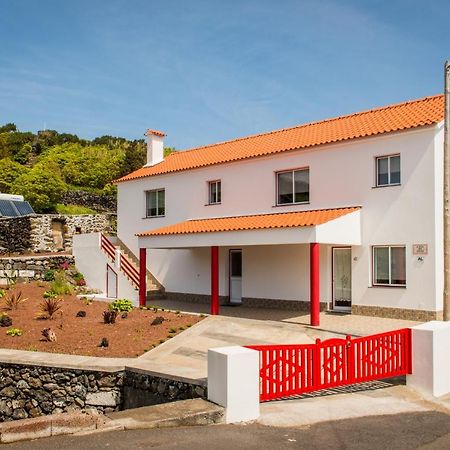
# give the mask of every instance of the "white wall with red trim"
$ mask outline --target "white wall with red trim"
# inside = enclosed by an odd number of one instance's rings
[[[442,310],[442,246],[441,242],[442,220],[442,177],[441,162],[442,124],[404,131],[252,159],[130,181],[118,184],[118,236],[137,254],[138,247],[137,233],[155,229],[189,219],[283,212],[351,206],[361,206],[361,245],[352,246],[352,304],[426,310]],[[305,300],[305,295],[309,290],[309,255],[306,248],[299,247],[297,260],[295,245],[256,248],[243,247],[243,296],[267,298],[269,292],[274,298]],[[148,268],[165,287],[167,291],[209,294],[209,251],[206,247],[194,250],[148,250]],[[406,245],[406,288],[388,287],[372,287],[372,245]],[[310,203],[301,205],[276,206],[276,171],[310,167]],[[401,185],[375,188],[375,157],[397,153],[401,154]],[[145,190],[164,188],[166,193],[166,217],[145,218]],[[331,256],[321,258],[321,301],[331,301]],[[220,254],[220,295],[228,295],[228,272],[227,250],[222,248]],[[222,181],[222,204],[208,206],[208,181],[218,179]],[[412,244],[428,244],[429,253],[420,261],[412,253]],[[320,253],[331,254],[330,247]]]

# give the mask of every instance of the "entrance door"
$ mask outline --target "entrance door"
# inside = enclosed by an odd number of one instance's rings
[[[333,268],[332,266],[333,274],[333,309],[339,311],[350,311],[351,309],[351,248],[333,248]]]
[[[230,250],[229,255],[229,288],[230,304],[242,304],[242,250]]]
[[[117,298],[118,293],[117,292],[117,274],[109,264],[107,266],[107,297],[110,298]]]

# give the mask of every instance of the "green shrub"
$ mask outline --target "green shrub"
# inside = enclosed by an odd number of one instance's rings
[[[3,298],[5,296],[6,292],[4,289],[0,289],[0,298]]]
[[[56,296],[63,295],[69,295],[73,293],[73,288],[67,280],[66,275],[64,271],[57,271],[54,276],[54,280],[50,283],[50,290],[48,291]]]
[[[131,311],[134,307],[132,301],[127,299],[118,299],[109,304],[109,308],[110,310],[114,310],[120,312],[127,312]]]
[[[13,337],[17,336],[21,336],[23,332],[22,331],[21,329],[16,328],[12,328],[8,330],[7,329],[6,334]]]
[[[169,330],[169,333],[175,333],[177,332],[177,328],[173,327],[172,326]]]
[[[50,282],[54,280],[55,278],[55,272],[57,272],[53,269],[49,269],[44,273],[43,280],[46,281]]]

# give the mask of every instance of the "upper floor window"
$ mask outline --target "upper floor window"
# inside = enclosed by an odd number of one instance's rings
[[[280,172],[276,173],[277,179],[277,205],[303,203],[309,202],[309,168],[300,169]]]
[[[154,190],[146,191],[146,217],[156,217],[165,215],[165,190],[163,189]]]
[[[214,180],[216,181],[211,181],[208,183],[209,189],[209,204],[217,204],[221,203],[221,181],[219,180]]]
[[[376,157],[377,181],[377,186],[381,186],[396,185],[400,184],[400,155],[390,155],[392,156]]]
[[[406,250],[405,246],[373,246],[373,284],[375,285],[406,286],[406,265],[405,256]]]

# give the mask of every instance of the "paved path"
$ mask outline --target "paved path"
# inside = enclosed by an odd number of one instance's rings
[[[226,317],[222,316],[210,316],[181,334],[167,341],[139,358],[134,362],[133,367],[164,367],[166,373],[180,377],[203,379],[207,377],[207,352],[209,348],[239,345],[264,344],[278,343],[282,344],[293,343],[301,344],[314,342],[312,338],[307,335],[303,327],[293,324],[271,321],[265,321]]]
[[[115,450],[156,448],[163,450],[171,449],[196,450],[211,449],[219,450],[242,449],[272,450],[277,449],[296,449],[321,450],[325,449],[360,450],[406,450],[423,448],[429,450],[433,450],[450,448],[450,416],[439,412],[427,411],[368,417],[330,422],[324,422],[304,427],[275,428],[257,424],[240,426],[232,425],[216,425],[201,427],[123,431],[96,434],[84,436],[63,436],[13,444],[1,445],[4,450],[48,450],[71,449],[96,450],[104,449]]]

